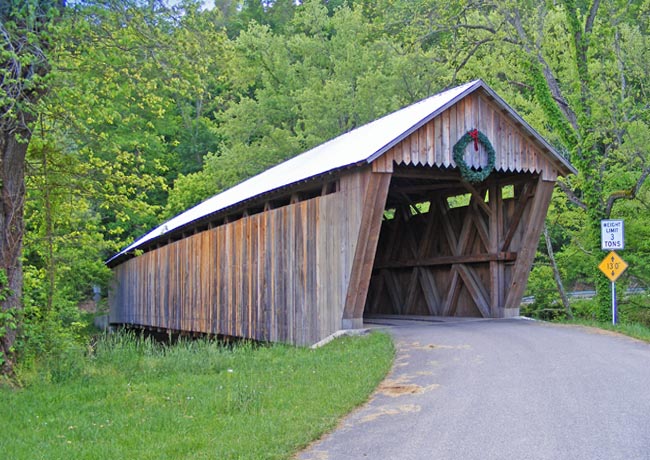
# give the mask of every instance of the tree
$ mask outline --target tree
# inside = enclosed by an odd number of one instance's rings
[[[2,38],[2,53],[0,57],[0,253],[0,270],[3,274],[1,290],[7,294],[0,297],[0,361],[2,374],[12,375],[13,371],[17,318],[21,309],[21,302],[23,275],[21,260],[24,230],[25,172],[25,159],[35,117],[35,105],[45,93],[47,86],[46,78],[50,69],[48,53],[52,45],[50,27],[65,7],[65,0],[8,0],[0,5],[0,34]]]
[[[0,6],[4,46],[0,107],[2,111],[2,216],[0,227],[3,231],[1,288],[3,305],[0,327],[7,373],[11,373],[17,328],[20,323],[21,298],[41,316],[82,300],[92,283],[105,277],[102,259],[156,223],[166,198],[166,188],[180,172],[199,170],[204,155],[218,147],[218,136],[214,128],[214,115],[221,91],[220,57],[225,39],[218,11],[201,11],[199,2],[189,0],[178,6],[168,7],[161,1],[119,0],[79,1],[67,9],[63,2],[16,1]],[[27,292],[23,291],[23,257],[28,276]],[[26,158],[29,165],[27,196],[24,178]],[[23,237],[26,223],[28,248],[23,252]],[[34,121],[38,120],[37,142],[33,142]],[[26,222],[23,217],[26,204],[31,211]]]
[[[580,174],[559,183],[569,202],[581,211],[587,239],[580,241],[585,256],[597,260],[600,254],[598,237],[600,220],[611,216],[614,209],[623,202],[636,199],[650,173],[650,157],[647,146],[650,123],[647,82],[650,77],[648,32],[647,27],[650,11],[649,2],[623,2],[612,0],[533,2],[524,0],[486,1],[463,0],[450,3],[443,10],[439,1],[421,0],[408,11],[422,11],[412,17],[401,16],[398,8],[391,23],[408,23],[408,33],[431,45],[453,68],[452,81],[480,77],[486,80],[501,93],[576,166]],[[596,263],[592,263],[591,281],[597,286],[604,316],[607,310],[608,283],[598,272]]]
[[[159,214],[167,199],[167,189],[180,172],[187,174],[200,169],[205,155],[219,152],[221,136],[215,118],[223,104],[222,96],[226,89],[222,70],[228,57],[227,38],[220,25],[221,20],[219,11],[201,11],[199,2],[186,2],[173,8],[131,0],[111,0],[98,4],[92,3],[78,10],[66,26],[63,39],[57,51],[54,73],[56,93],[50,102],[48,117],[59,118],[58,129],[66,130],[58,138],[66,139],[88,169],[87,174],[95,179],[89,183],[96,207],[101,210],[107,240],[113,242],[116,249],[151,228],[159,219]]]
[[[233,41],[231,57],[226,64],[226,77],[230,96],[224,99],[223,111],[216,116],[223,141],[220,151],[207,156],[203,170],[193,174],[179,176],[169,197],[167,212],[172,215],[261,171],[336,136],[369,122],[391,111],[430,95],[440,89],[444,67],[428,58],[418,44],[402,45],[380,31],[364,16],[362,7],[341,7],[331,13],[322,1],[312,0],[297,6],[293,17],[280,31],[254,21]]]

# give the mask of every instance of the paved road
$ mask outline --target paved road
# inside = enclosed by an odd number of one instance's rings
[[[487,320],[437,323],[393,320],[391,329],[398,351],[393,372],[368,404],[346,418],[337,430],[298,456],[300,460],[382,459],[399,460],[530,459],[613,460],[650,459],[650,345],[620,336],[578,327],[558,326],[524,320]]]

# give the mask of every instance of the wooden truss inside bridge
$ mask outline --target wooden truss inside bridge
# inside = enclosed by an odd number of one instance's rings
[[[396,167],[388,193],[365,309],[366,314],[501,317],[517,314],[520,300],[535,252],[554,183],[543,182],[538,174],[494,174],[485,182],[473,185],[461,179],[457,171],[434,168]]]

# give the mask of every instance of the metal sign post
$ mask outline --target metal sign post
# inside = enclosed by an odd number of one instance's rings
[[[615,325],[617,324],[617,304],[616,291],[616,287],[615,282],[611,282],[612,292],[612,324]]]
[[[615,282],[626,269],[628,265],[618,254],[612,251],[602,260],[598,267],[608,278],[611,282],[612,290],[612,324],[617,324],[617,304]]]

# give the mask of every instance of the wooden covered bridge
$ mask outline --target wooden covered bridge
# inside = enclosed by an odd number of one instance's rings
[[[164,223],[110,259],[115,278],[109,297],[111,323],[310,345],[340,329],[362,327],[364,314],[505,317],[517,315],[557,176],[575,173],[575,169],[480,79],[443,92],[356,129],[274,167],[206,201]]]

